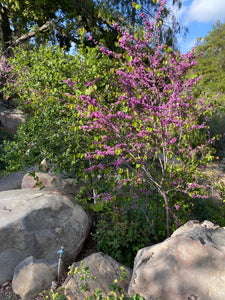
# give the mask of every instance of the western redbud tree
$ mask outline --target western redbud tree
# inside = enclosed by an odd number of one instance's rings
[[[137,182],[143,182],[148,189],[155,187],[163,199],[166,216],[167,235],[170,235],[171,199],[177,193],[184,193],[192,197],[207,197],[200,194],[201,188],[198,182],[198,167],[211,159],[208,148],[211,141],[206,138],[204,143],[193,142],[193,135],[200,130],[203,135],[206,130],[206,121],[200,122],[209,110],[209,106],[204,105],[204,100],[194,97],[193,89],[201,77],[195,77],[191,72],[192,67],[196,64],[194,50],[184,55],[160,43],[160,18],[165,2],[161,0],[159,10],[153,21],[149,20],[142,14],[144,29],[132,35],[116,24],[114,25],[121,35],[117,45],[121,50],[120,55],[99,46],[102,55],[111,56],[120,61],[119,68],[110,70],[116,79],[111,82],[113,92],[99,93],[96,87],[96,80],[87,84],[90,88],[88,93],[80,96],[75,96],[76,109],[81,120],[80,125],[82,129],[87,131],[95,136],[95,143],[89,147],[84,155],[89,160],[93,162],[91,169],[102,171],[107,167],[102,162],[104,158],[115,157],[112,163],[118,172],[122,174],[125,168],[131,168],[135,172]]]

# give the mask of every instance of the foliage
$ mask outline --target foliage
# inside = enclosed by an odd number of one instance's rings
[[[111,12],[114,17],[115,10],[119,12],[121,16],[119,19],[121,25],[121,19],[125,20],[125,24],[129,25],[129,31],[133,33],[138,27],[142,26],[142,20],[140,17],[139,9],[140,11],[148,14],[149,18],[154,18],[155,15],[161,3],[157,0],[151,1],[153,0],[142,0],[137,3],[133,1],[121,0],[107,0],[109,7],[113,7],[114,11]],[[180,0],[176,0],[166,5],[165,4],[165,8],[161,15],[160,19],[162,23],[161,32],[161,38],[166,45],[176,48],[177,41],[176,37],[177,33],[181,33],[181,31],[184,31],[184,35],[188,34],[187,33],[187,28],[178,23],[176,13],[173,12],[181,9],[182,3]],[[114,18],[114,20],[116,23],[118,18]]]
[[[80,40],[77,31],[80,28],[85,27],[88,32],[91,32],[99,39],[109,35],[113,39],[113,28],[108,27],[106,21],[99,11],[99,7],[95,1],[91,0],[86,0],[81,2],[76,0],[72,1],[64,0],[53,1],[49,0],[28,1],[18,0],[8,0],[1,3],[2,13],[4,10],[4,18],[2,18],[5,23],[2,27],[3,33],[1,34],[2,38],[2,43],[6,43],[3,49],[15,44],[24,43],[32,37],[36,39],[32,41],[39,45],[47,39],[54,44],[58,44],[62,47],[66,46],[68,51],[71,46],[71,42],[79,44]],[[108,42],[110,38],[107,38]]]
[[[63,287],[59,287],[55,292],[52,288],[48,293],[47,291],[43,291],[44,296],[45,294],[45,299],[52,300],[64,300],[68,299],[67,296],[66,294],[65,296],[65,289]]]
[[[71,109],[73,105],[73,100],[64,95],[72,91],[71,87],[76,81],[76,94],[80,94],[91,89],[84,82],[95,80],[96,75],[101,80],[97,85],[99,90],[106,86],[109,79],[107,73],[114,64],[113,60],[106,57],[99,57],[99,50],[91,48],[80,49],[76,57],[66,55],[63,50],[58,47],[50,47],[46,46],[32,51],[19,49],[15,52],[15,56],[9,60],[12,70],[11,77],[5,90],[10,95],[17,94],[19,107],[26,114],[26,123],[20,127],[15,141],[6,147],[6,161],[12,162],[9,167],[10,171],[15,171],[27,166],[40,163],[44,157],[50,163],[54,163],[56,170],[61,171],[63,170],[68,172],[76,170],[77,165],[71,165],[72,159],[76,153],[80,153],[81,149],[85,149],[87,144],[92,144],[93,137],[78,128],[80,120],[77,117],[76,112]],[[82,169],[82,164],[87,164],[81,156],[78,172]]]
[[[4,151],[4,141],[12,141],[13,139],[14,134],[11,132],[7,131],[3,129],[0,129],[0,174],[1,176],[1,172],[5,170],[7,166],[7,162],[6,162],[2,160],[2,156],[3,156],[5,152]]]
[[[81,1],[75,0],[56,0],[58,1],[44,0],[29,1],[19,0],[5,0],[1,2],[1,17],[3,24],[0,29],[0,35],[3,49],[5,54],[8,47],[15,46],[19,44],[23,44],[33,38],[32,42],[38,46],[47,40],[54,45],[57,44],[61,47],[66,47],[68,51],[72,44],[80,45],[80,41],[78,32],[81,28],[85,28],[86,32],[91,33],[95,40],[99,41],[110,49],[115,49],[115,42],[117,38],[117,32],[111,23],[118,22],[124,26],[131,28],[135,26],[139,18],[135,9],[132,5],[133,1],[115,0],[101,0],[97,1],[93,0],[85,0]],[[166,41],[172,45],[176,45],[176,34],[181,31],[181,26],[177,21],[172,9],[168,6],[162,17],[163,28],[162,35]],[[146,11],[154,11],[158,5],[158,1],[146,0],[141,0],[141,3]],[[180,9],[181,5],[181,0],[174,0],[172,5]],[[172,20],[169,24],[167,20],[168,15],[173,16],[168,19]],[[86,40],[87,45],[95,45]]]
[[[218,21],[213,27],[212,32],[211,30],[202,42],[201,40],[196,48],[196,53],[200,55],[197,58],[197,64],[194,69],[197,74],[202,74],[203,78],[198,85],[199,93],[203,96],[209,99],[215,98],[216,100],[212,108],[213,114],[209,121],[210,131],[212,136],[218,136],[214,146],[217,152],[216,154],[221,157],[225,157],[225,150],[224,145],[225,139],[224,135],[225,121],[224,114],[225,108],[224,103],[225,95],[224,97],[225,87],[224,81],[225,79],[225,41],[224,43],[225,35],[225,23],[221,23]]]
[[[185,193],[193,197],[199,197],[204,191],[198,183],[198,167],[212,159],[207,147],[212,141],[206,139],[193,145],[193,133],[205,128],[205,120],[201,122],[200,116],[206,116],[210,105],[205,105],[203,100],[193,95],[193,90],[200,79],[193,74],[186,78],[187,72],[196,64],[194,51],[183,55],[160,43],[160,30],[154,30],[160,26],[159,19],[165,2],[161,2],[160,8],[153,23],[142,14],[145,30],[132,35],[118,27],[117,28],[121,35],[118,45],[122,49],[123,54],[117,54],[100,46],[100,51],[107,56],[113,57],[119,61],[120,68],[111,70],[111,74],[117,73],[117,81],[111,79],[112,92],[107,94],[107,102],[105,96],[96,87],[97,79],[91,84],[93,91],[82,95],[78,98],[76,92],[76,84],[74,88],[75,94],[73,107],[78,112],[78,116],[82,119],[82,129],[92,133],[95,137],[95,143],[83,153],[88,161],[94,161],[89,171],[110,172],[113,166],[115,172],[123,179],[133,183],[142,182],[143,186],[151,192],[153,186],[164,200],[163,204],[166,214],[167,236],[170,232],[171,200],[176,193]],[[132,170],[132,178],[127,178],[127,170]],[[152,42],[154,48],[150,47]]]
[[[191,219],[196,219],[200,221],[201,222],[205,220],[209,220],[214,223],[220,226],[220,227],[224,227],[225,225],[224,219],[225,215],[225,210],[224,203],[215,199],[211,198],[207,199],[194,199],[191,211],[188,214],[189,221]]]
[[[224,41],[225,37],[225,23],[220,23],[219,21],[213,26],[213,30],[208,33],[208,34],[202,42],[200,42],[198,47],[196,47],[196,52],[201,55],[197,58],[198,63],[195,68],[196,72],[200,72],[204,76],[201,82],[199,83],[201,87],[204,87],[204,92],[210,96],[215,95],[220,92],[225,92],[225,87],[224,83],[225,79],[225,45]]]
[[[83,291],[88,294],[85,298],[85,300],[92,300],[97,299],[101,300],[114,299],[114,300],[119,299],[129,300],[133,299],[134,300],[144,300],[144,298],[135,294],[130,297],[129,297],[123,293],[123,291],[121,287],[123,281],[127,278],[125,269],[122,267],[120,268],[121,272],[119,278],[114,280],[114,283],[110,285],[111,290],[110,294],[106,298],[103,296],[103,292],[98,288],[96,288],[94,292],[91,291],[90,286],[89,284],[90,280],[95,280],[95,277],[90,273],[89,268],[90,267],[85,267],[83,266],[83,262],[81,261],[80,265],[73,270],[70,268],[69,274],[77,276],[80,282],[80,290]]]
[[[211,118],[210,118],[208,123],[209,125],[209,129],[211,136],[215,136],[215,144],[214,142],[213,147],[215,150],[215,156],[219,157],[221,159],[225,158],[225,138],[224,134],[225,130],[225,119],[224,108],[220,109],[218,104],[218,106],[216,109],[216,106]]]
[[[11,72],[7,72],[9,77],[5,91],[10,97],[14,94],[18,95],[17,103],[22,111],[29,113],[33,112],[39,108],[40,110],[42,103],[46,98],[51,96],[58,98],[64,93],[69,90],[67,85],[63,81],[62,79],[71,78],[76,71],[76,62],[73,57],[65,54],[63,50],[58,47],[49,47],[46,45],[41,47],[38,49],[26,50],[22,48],[17,48],[14,52],[14,56],[8,60],[11,67]],[[29,104],[29,110],[26,109],[28,102]]]
[[[150,244],[150,239],[152,235],[150,228],[145,219],[145,215],[137,208],[127,208],[122,210],[120,207],[115,207],[115,203],[112,209],[108,208],[102,215],[101,219],[98,221],[96,231],[93,237],[97,240],[96,251],[102,251],[121,263],[129,267],[133,267],[133,262],[135,257],[138,250]]]

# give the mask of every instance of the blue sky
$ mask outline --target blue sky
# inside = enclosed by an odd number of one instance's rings
[[[182,53],[186,53],[188,51],[195,45],[196,39],[200,37],[204,38],[212,28],[213,24],[215,24],[217,20],[224,22],[225,20],[225,0],[182,0],[182,6],[181,10],[177,12],[180,23],[183,24],[189,28],[189,33],[185,40],[181,36],[179,39],[179,47]]]

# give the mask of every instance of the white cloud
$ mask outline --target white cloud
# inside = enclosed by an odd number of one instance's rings
[[[224,21],[225,17],[225,1],[223,0],[193,0],[191,4],[189,6],[185,6],[185,2],[182,10],[182,14],[184,21],[184,23],[188,24],[195,21],[202,23],[213,22],[217,22],[215,21],[220,20]]]

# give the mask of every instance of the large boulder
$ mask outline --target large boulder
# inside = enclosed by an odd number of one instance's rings
[[[76,184],[75,180],[70,178],[65,179],[58,176],[52,175],[47,173],[39,172],[35,172],[35,177],[34,177],[28,174],[30,173],[25,174],[22,180],[22,186],[21,184],[22,189],[34,188],[38,188],[42,187],[47,188],[53,188],[61,191],[75,196],[76,195],[80,192],[80,188],[81,188],[83,184]]]
[[[72,263],[82,249],[84,243],[88,235],[90,226],[90,219],[84,211],[81,206],[71,200],[69,196],[58,191],[34,189],[28,189],[24,190],[13,190],[0,192],[0,253],[8,249],[16,249],[22,256],[27,257],[32,256],[39,259],[57,259],[57,250],[59,250],[61,245],[64,245],[65,252],[64,259],[65,264]]]
[[[118,279],[121,273],[121,269],[122,265],[109,256],[100,252],[99,253],[95,253],[87,257],[83,261],[83,268],[89,268],[90,276],[94,276],[95,278],[94,280],[90,278],[88,280],[88,287],[93,294],[97,287],[103,292],[103,296],[105,297],[110,294],[112,290],[109,286],[114,283],[114,281]],[[82,291],[80,285],[84,282],[79,280],[80,274],[76,276],[72,273],[66,280],[64,284],[65,289],[68,294],[67,298],[70,300],[77,299],[83,299],[87,296],[92,295],[88,292]],[[122,286],[123,293],[127,293],[128,288],[131,277],[131,270],[125,266],[124,268],[127,274],[127,278],[122,281]],[[77,267],[79,267],[81,262],[77,262],[72,265],[72,271]]]
[[[27,258],[16,266],[12,282],[12,287],[14,292],[18,295],[24,300],[29,299],[36,296],[41,292],[48,288],[57,275],[57,263],[53,261],[44,260],[40,260],[34,259],[32,256]]]
[[[187,299],[192,300],[196,299],[201,300],[225,300],[225,228],[221,228],[208,221],[201,223],[197,221],[190,221],[172,234],[172,236],[161,243],[139,250],[135,259],[133,273],[129,289],[129,295],[136,293],[141,295],[147,300],[152,300],[156,299],[165,300],[180,300]]]

